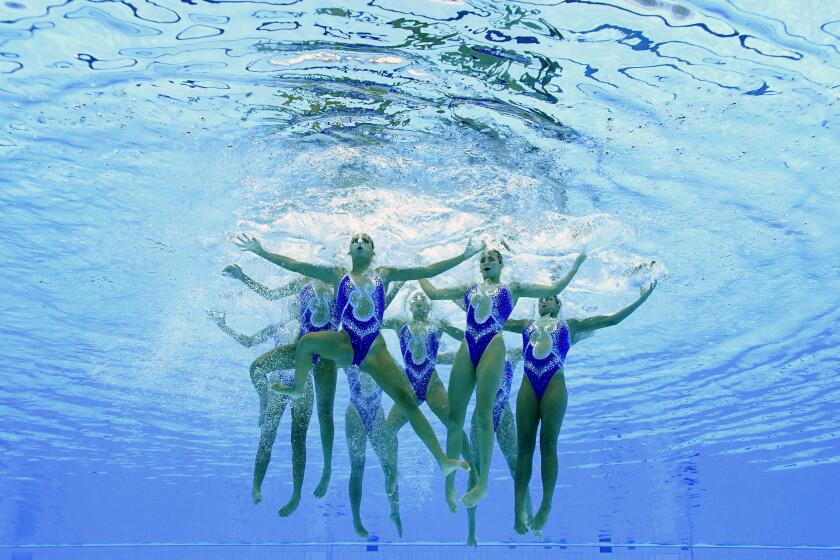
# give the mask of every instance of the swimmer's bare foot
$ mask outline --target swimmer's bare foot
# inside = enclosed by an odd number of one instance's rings
[[[259,504],[262,500],[261,491],[257,488],[253,488],[252,491],[252,501],[254,505]]]
[[[271,390],[276,393],[290,397],[292,399],[296,400],[304,396],[305,390],[305,386],[301,385],[299,388],[297,385],[291,386],[286,386],[282,385],[278,382],[273,382],[271,385]]]
[[[478,543],[476,537],[474,533],[470,533],[468,536],[466,543],[469,547],[477,548]]]
[[[476,506],[486,495],[487,489],[485,484],[478,483],[462,497],[462,501],[466,507],[471,508]]]
[[[319,498],[323,498],[326,494],[330,482],[331,476],[331,467],[325,466],[322,472],[321,478],[316,488],[313,493],[315,497]]]
[[[364,527],[360,518],[354,518],[353,522],[355,531],[357,535],[362,538],[368,538],[369,534],[365,527]]]
[[[538,511],[529,524],[530,529],[535,533],[535,535],[539,536],[547,522],[550,514],[551,508],[544,505],[542,505]]]
[[[528,522],[524,511],[515,511],[515,520],[514,529],[517,534],[523,535],[528,532]]]
[[[448,505],[451,512],[456,512],[458,508],[458,497],[457,492],[454,485],[454,474],[447,477],[445,485],[446,500]]]
[[[283,517],[287,517],[294,513],[298,507],[300,500],[300,493],[294,493],[287,503],[282,507],[278,511],[278,516]]]
[[[459,468],[465,471],[469,472],[470,468],[468,464],[461,460],[456,459],[444,458],[440,465],[439,465],[444,476],[447,476],[454,472]]]

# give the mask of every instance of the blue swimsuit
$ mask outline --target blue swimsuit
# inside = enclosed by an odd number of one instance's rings
[[[337,323],[335,315],[335,301],[331,294],[325,294],[315,289],[312,282],[305,284],[299,295],[300,307],[300,325],[299,336],[302,337],[308,333],[332,330],[337,330]],[[319,357],[316,353],[313,357],[313,364],[318,362]]]
[[[385,309],[385,295],[383,282],[377,274],[373,278],[373,283],[371,287],[359,288],[349,274],[344,276],[339,286],[336,298],[336,320],[349,336],[354,354],[352,364],[357,366],[363,362],[371,346],[379,334]]]
[[[524,370],[539,401],[542,397],[549,383],[556,372],[562,369],[571,344],[570,332],[567,323],[562,320],[558,320],[553,329],[542,329],[534,322],[528,323],[522,332],[523,342]],[[535,349],[539,339],[547,335],[552,339],[547,353],[543,351],[543,355],[535,355]]]
[[[467,326],[465,336],[473,366],[477,366],[483,353],[495,335],[501,332],[503,326],[512,312],[513,306],[510,290],[504,285],[499,285],[493,293],[487,295],[491,300],[486,316],[481,316],[479,301],[483,296],[478,291],[478,286],[474,285],[465,293],[464,302],[467,312]],[[478,304],[475,308],[472,303]]]
[[[405,366],[405,373],[412,386],[419,403],[424,402],[430,380],[435,368],[440,339],[440,333],[436,328],[430,328],[425,340],[417,340],[411,332],[408,325],[404,325],[399,334],[400,347]],[[426,348],[422,355],[422,361],[417,364],[411,346],[418,343]]]
[[[501,418],[509,399],[513,378],[513,367],[510,361],[505,360],[504,372],[499,387],[496,394],[496,398],[493,409],[493,423],[494,431],[497,431]]]
[[[352,365],[345,368],[350,392],[350,401],[356,408],[360,416],[364,426],[365,434],[369,434],[373,426],[377,414],[381,406],[382,396],[383,391],[380,386],[356,365]]]

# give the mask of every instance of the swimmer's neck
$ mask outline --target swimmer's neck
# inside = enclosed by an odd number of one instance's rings
[[[373,259],[369,257],[357,256],[352,257],[352,265],[351,274],[356,275],[365,275],[369,271],[372,260]]]
[[[498,274],[497,276],[487,277],[483,277],[483,284],[488,285],[496,285],[500,284],[500,277]]]

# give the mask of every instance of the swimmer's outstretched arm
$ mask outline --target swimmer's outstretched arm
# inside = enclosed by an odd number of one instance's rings
[[[441,330],[455,340],[459,342],[463,340],[465,333],[462,329],[456,327],[445,321],[441,321],[440,326]]]
[[[381,328],[390,330],[399,331],[405,323],[405,321],[398,319],[387,319],[383,321]]]
[[[456,352],[448,352],[444,353],[441,353],[437,355],[436,363],[444,365],[450,365],[454,363],[455,355],[456,357]]]
[[[404,281],[395,281],[397,282],[392,282],[387,293],[385,303],[385,308],[387,309],[396,297],[399,291],[405,283]]]
[[[427,279],[420,279],[419,283],[425,294],[432,300],[451,300],[457,304],[461,302],[468,288],[467,286],[450,288],[438,288],[433,285]]]
[[[276,325],[270,325],[262,329],[256,333],[250,336],[239,333],[226,325],[225,318],[225,314],[221,312],[208,311],[206,317],[216,323],[219,328],[243,346],[249,348],[257,345],[270,339],[277,331]]]
[[[655,280],[646,288],[640,288],[640,296],[635,302],[615,313],[610,315],[596,316],[581,320],[571,319],[567,321],[569,326],[572,344],[578,342],[584,333],[618,324],[629,316],[645,302],[657,285],[657,281]]]
[[[264,249],[259,240],[246,234],[242,234],[233,241],[242,251],[250,251],[287,270],[306,276],[328,282],[335,285],[344,275],[344,270],[338,267],[331,267],[302,262],[292,258],[278,254],[272,253]]]
[[[249,288],[256,293],[266,299],[271,301],[280,299],[298,293],[307,281],[307,279],[298,279],[277,288],[272,289],[254,280],[244,273],[238,264],[227,265],[223,270],[222,274],[241,281]]]
[[[472,257],[476,254],[484,250],[485,246],[484,242],[476,244],[470,240],[462,254],[454,257],[423,266],[404,268],[383,267],[378,270],[384,281],[389,282],[415,280],[425,279],[438,275],[451,269]]]
[[[521,334],[524,329],[531,320],[527,319],[508,319],[502,328],[507,331],[516,333]]]
[[[558,294],[567,287],[587,257],[585,253],[580,253],[573,264],[571,270],[564,276],[552,284],[544,285],[532,284],[510,283],[509,286],[515,298],[524,297],[537,298],[554,296]]]

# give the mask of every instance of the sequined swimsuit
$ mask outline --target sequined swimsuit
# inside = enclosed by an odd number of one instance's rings
[[[476,308],[472,306],[473,299],[483,297],[478,292],[478,286],[474,285],[465,293],[464,302],[467,312],[467,326],[465,336],[469,351],[471,360],[474,366],[478,365],[480,358],[494,336],[500,332],[511,313],[513,308],[512,298],[509,288],[504,285],[498,285],[494,291],[486,296],[491,298],[489,313],[484,317],[480,317]]]
[[[493,424],[495,432],[498,428],[501,418],[509,399],[513,378],[513,367],[510,361],[505,360],[504,372],[500,382],[499,390],[497,390],[496,397],[493,409]]]
[[[304,286],[299,295],[300,307],[300,325],[299,336],[302,337],[309,333],[338,329],[335,313],[335,299],[329,294],[320,293],[310,281]],[[313,364],[317,363],[319,357],[316,353],[313,357]]]
[[[360,365],[364,360],[372,344],[379,334],[385,307],[385,296],[384,287],[381,279],[377,274],[373,278],[373,287],[368,289],[359,288],[349,274],[344,276],[339,286],[336,301],[336,318],[342,329],[348,334],[353,350],[353,365]],[[357,309],[363,304],[366,297],[371,311],[367,317],[357,317]]]
[[[429,383],[435,368],[440,339],[440,332],[435,328],[431,328],[422,343],[426,347],[422,363],[416,363],[411,349],[411,344],[414,336],[406,324],[399,333],[400,346],[405,366],[405,373],[412,386],[419,403],[425,402]]]
[[[356,408],[362,420],[366,434],[369,434],[372,429],[376,416],[380,409],[381,405],[383,391],[379,385],[374,381],[355,364],[345,368],[350,394],[350,401]],[[367,378],[363,380],[363,376]]]
[[[566,322],[561,319],[555,325],[553,331],[542,329],[534,322],[528,323],[522,332],[523,342],[524,370],[538,400],[541,399],[555,373],[563,368],[564,362],[571,345],[570,331]],[[538,338],[543,336],[551,336],[551,343],[549,352],[542,356],[536,356],[534,352]]]

